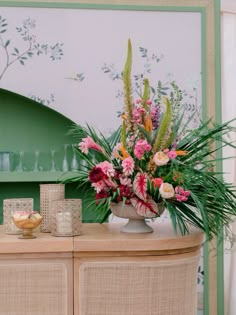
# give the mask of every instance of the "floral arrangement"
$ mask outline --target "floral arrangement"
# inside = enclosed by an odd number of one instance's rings
[[[197,129],[190,131],[187,128],[194,115],[186,119],[183,111],[177,118],[173,115],[171,102],[166,96],[163,100],[162,104],[150,101],[150,87],[148,79],[144,79],[142,98],[133,100],[131,76],[132,58],[132,47],[129,39],[127,57],[123,73],[124,99],[124,107],[121,125],[117,131],[108,138],[101,133],[97,133],[91,126],[82,127],[76,124],[70,132],[78,139],[78,155],[83,164],[73,177],[67,175],[63,182],[78,182],[79,187],[86,187],[84,199],[92,196],[91,203],[94,207],[99,222],[104,222],[111,212],[111,203],[120,203],[132,205],[138,214],[146,218],[154,218],[160,216],[163,207],[168,210],[174,229],[179,229],[183,235],[189,231],[189,223],[203,230],[209,238],[217,235],[220,229],[231,221],[231,216],[236,214],[235,195],[234,186],[223,181],[223,176],[214,169],[217,161],[216,152],[226,145],[234,145],[225,139],[229,132],[234,131],[229,122],[219,125],[213,123],[209,120],[201,124]]]

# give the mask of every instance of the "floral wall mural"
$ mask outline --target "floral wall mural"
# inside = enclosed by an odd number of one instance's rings
[[[31,98],[55,109],[76,122],[83,124],[87,122],[107,133],[115,129],[119,122],[119,118],[117,114],[122,108],[122,83],[120,79],[124,57],[124,48],[128,38],[132,39],[134,50],[134,93],[139,93],[143,78],[147,76],[152,84],[152,97],[157,103],[161,96],[167,94],[174,100],[177,109],[181,101],[184,110],[190,111],[197,107],[201,109],[201,15],[197,12],[188,13],[182,12],[102,10],[79,9],[0,7],[0,87],[11,90]]]

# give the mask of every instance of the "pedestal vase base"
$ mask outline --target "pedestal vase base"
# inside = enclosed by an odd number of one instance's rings
[[[136,212],[135,208],[131,205],[124,205],[121,203],[112,203],[110,207],[113,214],[118,217],[123,218],[129,219],[127,223],[121,228],[121,232],[128,233],[149,233],[153,232],[153,229],[146,222],[145,217],[141,216]]]
[[[153,229],[146,223],[145,219],[129,219],[129,220],[126,225],[121,228],[121,232],[128,233],[149,233],[153,232]]]

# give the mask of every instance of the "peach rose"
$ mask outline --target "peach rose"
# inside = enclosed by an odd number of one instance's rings
[[[153,158],[154,161],[157,166],[162,166],[167,164],[169,160],[169,158],[167,154],[162,151],[160,151],[156,153]]]
[[[167,199],[173,198],[175,196],[175,192],[173,186],[171,184],[167,183],[162,183],[159,189],[160,194],[162,198]]]

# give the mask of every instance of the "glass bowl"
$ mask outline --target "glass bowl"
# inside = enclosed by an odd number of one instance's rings
[[[19,238],[24,239],[32,239],[37,237],[34,235],[33,234],[33,228],[34,230],[37,226],[38,227],[42,220],[42,216],[37,212],[36,211],[32,212],[21,212],[19,211],[12,216],[12,219],[14,223],[18,228],[22,229],[22,233],[19,237]]]

